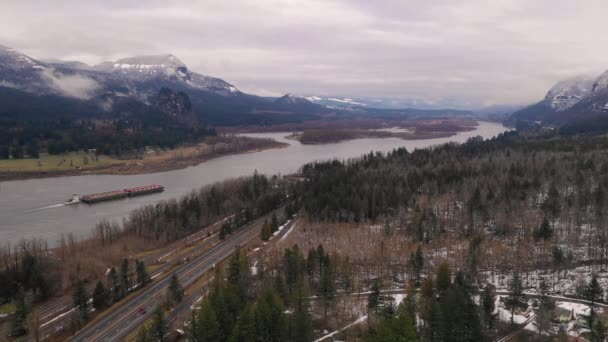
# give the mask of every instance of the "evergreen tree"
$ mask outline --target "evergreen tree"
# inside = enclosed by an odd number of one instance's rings
[[[147,272],[144,262],[136,259],[135,261],[136,267],[136,279],[137,283],[141,286],[145,286],[149,283],[150,279],[150,278]]]
[[[31,310],[31,306],[27,298],[23,287],[19,287],[17,295],[14,302],[15,304],[15,311],[11,318],[11,336],[17,337],[25,335],[27,332],[27,318]]]
[[[346,293],[351,293],[354,287],[353,280],[353,273],[352,264],[348,256],[343,260],[341,270],[340,285]]]
[[[590,341],[593,342],[604,342],[606,339],[606,329],[604,324],[600,319],[596,319],[593,324],[591,328],[591,337]]]
[[[523,286],[518,272],[515,272],[511,281],[509,289],[510,293],[505,299],[505,306],[511,313],[511,324],[513,324],[514,314],[515,310],[524,310],[528,307],[528,303],[526,298],[523,293]]]
[[[372,284],[368,298],[367,304],[368,312],[377,314],[379,310],[380,307],[381,293],[380,283],[378,279],[375,279]]]
[[[270,225],[267,221],[265,221],[262,227],[261,234],[261,239],[264,241],[268,241],[272,235],[272,229]]]
[[[188,334],[189,340],[193,342],[218,342],[222,340],[221,328],[211,302],[205,301],[200,309],[195,313],[193,313],[193,318],[191,322],[191,328]]]
[[[74,290],[73,299],[74,306],[78,309],[79,317],[81,320],[88,320],[88,313],[89,309],[88,298],[83,282],[81,280],[77,280]]]
[[[422,250],[421,245],[418,245],[418,246],[415,253],[410,254],[410,261],[409,261],[412,268],[413,274],[414,274],[415,286],[420,286],[421,274],[424,264],[424,259]]]
[[[261,341],[276,342],[281,342],[285,340],[286,336],[286,323],[283,305],[278,295],[270,288],[266,288],[263,292],[261,297],[256,306],[255,312],[256,326],[256,334]]]
[[[113,266],[108,274],[108,282],[111,288],[112,296],[112,301],[115,302],[119,301],[122,298],[121,293],[121,288],[117,273],[114,267]]]
[[[491,284],[487,284],[484,289],[481,295],[481,302],[482,318],[485,330],[491,330],[494,328],[497,316],[497,313],[494,313],[495,309],[495,292],[494,288]]]
[[[233,330],[232,334],[230,338],[230,342],[256,342],[256,325],[254,311],[252,305],[247,305],[240,314],[238,319]]]
[[[129,264],[128,259],[124,258],[122,262],[120,270],[120,275],[119,277],[120,281],[120,285],[121,297],[122,297],[126,296],[129,292],[131,287],[131,281]]]
[[[275,213],[274,211],[271,217],[271,221],[270,224],[272,233],[276,232],[279,227],[278,219],[276,215],[276,211]]]
[[[328,319],[327,316],[328,307],[332,304],[335,299],[335,295],[336,293],[333,274],[329,265],[325,265],[321,271],[321,277],[319,287],[319,293],[322,300],[324,311],[324,320]]]
[[[169,289],[169,295],[172,303],[180,303],[183,298],[184,294],[184,290],[179,282],[179,281],[178,277],[176,273],[173,273],[172,277],[171,275],[168,291]]]
[[[163,310],[161,306],[157,306],[157,307],[154,313],[151,325],[150,331],[151,337],[152,335],[154,341],[161,342],[167,341],[168,329],[167,323],[165,319]]]
[[[302,280],[300,280],[297,285],[294,302],[293,300],[294,311],[290,318],[291,322],[290,329],[291,340],[295,342],[307,342],[312,341],[313,330],[312,325],[312,319],[309,312],[309,303],[307,294]]]
[[[109,302],[109,295],[108,291],[101,280],[100,279],[97,283],[93,293],[93,307],[97,310],[101,310],[105,308],[108,304]]]
[[[539,229],[535,232],[535,236],[537,239],[541,239],[546,240],[550,239],[553,233],[550,223],[546,216],[545,216]]]
[[[591,302],[592,309],[594,306],[595,302],[602,301],[603,299],[603,290],[597,279],[596,273],[594,273],[588,286],[584,290],[583,294],[585,299]]]
[[[448,263],[443,263],[439,266],[436,278],[436,287],[438,292],[440,296],[444,294],[447,291],[451,284],[451,274]]]
[[[136,336],[136,342],[154,342],[154,338],[151,333],[151,332],[146,326],[142,326],[138,331],[137,335]]]
[[[547,295],[548,289],[546,283],[542,279],[539,287],[540,297],[536,309],[536,313],[535,324],[537,328],[538,332],[538,339],[541,340],[543,333],[546,333],[550,331],[551,321],[553,319],[555,308],[555,304],[553,300]]]

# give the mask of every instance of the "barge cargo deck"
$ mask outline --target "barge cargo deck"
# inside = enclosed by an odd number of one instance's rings
[[[80,197],[80,201],[90,204],[105,201],[120,199],[144,195],[164,191],[164,186],[156,184],[151,184],[153,185],[148,185],[137,187],[111,191],[98,193],[84,195]]]

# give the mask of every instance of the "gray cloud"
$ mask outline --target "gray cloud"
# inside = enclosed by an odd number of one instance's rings
[[[441,102],[444,98],[463,106],[503,103],[525,103],[540,99],[551,85],[560,79],[583,73],[597,73],[608,68],[608,47],[604,43],[603,34],[608,28],[604,15],[608,10],[608,1],[589,0],[584,3],[562,0],[450,0],[404,1],[324,0],[144,1],[5,0],[0,7],[0,44],[10,45],[38,58],[59,58],[96,63],[136,54],[174,53],[195,71],[226,79],[242,89],[265,94],[293,93],[361,97],[388,97]]]

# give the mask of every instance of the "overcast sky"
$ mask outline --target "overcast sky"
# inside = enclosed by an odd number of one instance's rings
[[[607,20],[608,0],[447,0],[443,1],[379,0],[334,1],[330,0],[302,0],[280,1],[263,0],[153,1],[107,0],[103,1],[41,0],[2,0],[0,4],[0,43],[20,50],[36,58],[54,58],[83,61],[90,64],[140,54],[173,53],[196,72],[225,79],[245,91],[266,95],[277,95],[285,93],[409,99],[421,99],[429,102],[449,100],[461,105],[528,103],[542,98],[549,87],[558,80],[579,74],[596,74],[608,68]]]

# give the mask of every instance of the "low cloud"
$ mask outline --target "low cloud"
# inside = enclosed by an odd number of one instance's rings
[[[65,96],[67,96],[85,100],[93,97],[100,86],[95,80],[81,75],[67,75],[56,72],[53,70],[47,69],[42,74],[43,78],[48,82],[49,86]]]

